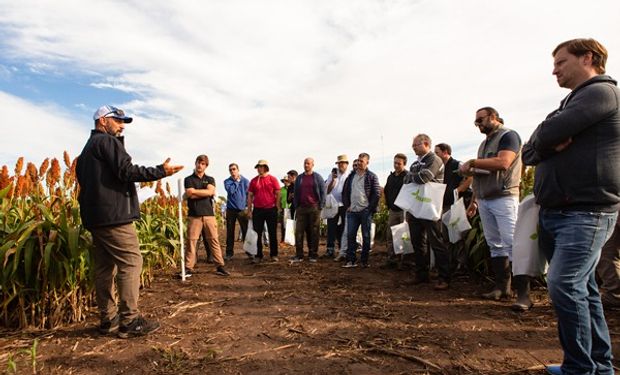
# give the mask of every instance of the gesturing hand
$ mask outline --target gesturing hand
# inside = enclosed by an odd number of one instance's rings
[[[164,161],[163,166],[166,176],[169,176],[183,169],[183,166],[177,165],[170,165],[169,163],[171,159],[169,158],[168,158]]]

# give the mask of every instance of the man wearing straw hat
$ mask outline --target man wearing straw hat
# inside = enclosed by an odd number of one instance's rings
[[[120,338],[145,335],[155,331],[160,327],[158,322],[146,320],[139,313],[138,305],[142,259],[137,235],[133,222],[140,218],[139,202],[134,182],[154,181],[178,172],[184,167],[169,164],[169,157],[163,164],[156,167],[146,167],[134,165],[124,146],[124,139],[121,135],[126,124],[131,123],[133,119],[125,115],[124,110],[107,105],[99,108],[93,116],[95,128],[77,160],[76,173],[80,188],[79,200],[82,223],[91,232],[93,239],[94,272],[96,297],[101,321],[99,332],[107,334],[117,331]],[[119,302],[118,307],[115,300],[114,285],[116,279]]]
[[[337,167],[332,169],[332,171],[326,182],[327,188],[327,194],[331,194],[338,203],[338,212],[336,216],[327,220],[327,247],[326,256],[333,257],[335,253],[335,246],[337,241],[339,249],[343,247],[341,241],[344,229],[346,214],[346,209],[342,201],[342,192],[344,185],[344,183],[350,172],[348,168],[349,163],[347,155],[343,154],[338,156],[335,163]]]
[[[255,166],[258,175],[251,180],[249,185],[247,203],[248,217],[252,219],[253,228],[258,235],[257,248],[257,254],[253,260],[254,263],[261,263],[263,256],[263,251],[262,236],[266,222],[269,237],[270,257],[272,262],[278,262],[277,224],[278,212],[280,204],[279,198],[280,186],[278,180],[273,176],[269,174],[269,168],[267,160],[259,160]]]

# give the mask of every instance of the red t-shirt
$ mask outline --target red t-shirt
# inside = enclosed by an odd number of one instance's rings
[[[248,192],[250,192],[254,194],[253,203],[255,208],[271,208],[276,207],[276,192],[279,192],[280,188],[278,180],[271,175],[267,175],[263,176],[257,176],[252,179],[249,186]]]
[[[309,175],[302,174],[297,178],[301,178],[300,190],[299,195],[300,193],[300,198],[299,202],[301,207],[307,207],[316,206],[318,201],[315,194],[314,183],[314,178],[313,174]]]

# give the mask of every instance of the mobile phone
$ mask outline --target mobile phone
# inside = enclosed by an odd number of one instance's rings
[[[331,173],[334,175],[336,175],[338,170],[335,166],[334,168],[333,168]]]

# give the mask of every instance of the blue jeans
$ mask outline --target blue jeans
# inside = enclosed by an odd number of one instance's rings
[[[512,261],[512,249],[514,230],[516,222],[519,202],[518,196],[505,196],[492,199],[478,199],[479,212],[485,238],[490,250],[491,257],[508,257]]]
[[[564,351],[564,360],[561,368],[564,374],[613,374],[611,342],[595,277],[595,270],[601,254],[601,248],[612,233],[617,217],[617,213],[609,213],[574,211],[541,209],[539,217],[539,244],[549,263],[547,278],[549,293],[558,318],[558,328],[560,341]]]
[[[370,247],[370,238],[371,218],[372,216],[367,208],[359,212],[347,212],[347,261],[354,263],[356,262],[356,256],[357,242],[356,240],[358,229],[361,225],[362,237],[362,245],[361,262],[364,264],[368,262]]]

